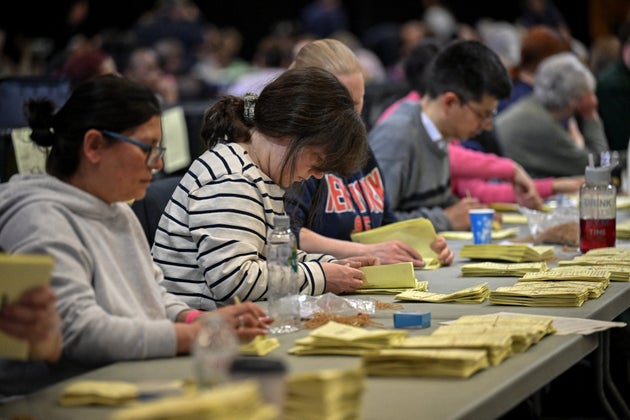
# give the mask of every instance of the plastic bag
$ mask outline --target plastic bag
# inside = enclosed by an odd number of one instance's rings
[[[550,212],[544,212],[528,209],[523,207],[518,210],[522,213],[526,215],[531,236],[535,244],[556,244],[575,247],[579,246],[579,213],[576,207],[558,207]]]
[[[376,312],[376,302],[370,298],[359,298],[355,297],[349,298],[345,298],[329,292],[319,296],[310,296],[300,295],[300,310],[302,318],[310,318],[316,312],[322,312],[330,314],[345,315],[367,314],[371,315]]]

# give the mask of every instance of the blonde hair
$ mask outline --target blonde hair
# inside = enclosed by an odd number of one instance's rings
[[[357,73],[361,73],[365,77],[367,77],[357,57],[351,49],[342,42],[334,39],[327,38],[313,41],[306,43],[298,52],[289,68],[298,68],[315,67],[322,68],[332,73],[337,76]]]

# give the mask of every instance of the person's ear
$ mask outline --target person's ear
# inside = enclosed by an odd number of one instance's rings
[[[107,145],[107,141],[104,137],[101,132],[95,129],[90,129],[85,133],[84,138],[82,150],[84,155],[89,163],[98,163],[102,158],[102,153]]]
[[[455,105],[460,105],[461,101],[457,94],[453,92],[449,91],[446,91],[442,96],[442,101],[447,107],[451,107]]]

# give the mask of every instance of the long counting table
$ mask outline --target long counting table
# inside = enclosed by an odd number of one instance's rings
[[[548,336],[525,352],[512,356],[499,365],[487,368],[466,379],[431,378],[370,377],[366,381],[366,390],[363,397],[362,418],[378,420],[386,418],[407,419],[489,419],[496,418],[506,413],[594,351],[599,351],[604,366],[606,356],[598,334],[588,335]],[[104,419],[110,416],[113,409],[101,407],[62,408],[56,404],[62,390],[69,382],[77,379],[124,380],[128,381],[161,380],[194,377],[191,357],[115,363],[53,386],[0,408],[0,414],[10,415],[27,414],[36,419]],[[530,314],[597,319],[611,321],[630,306],[630,283],[613,282],[599,299],[587,301],[582,307],[574,308],[503,306],[488,304],[458,304],[404,303],[405,310],[429,311],[432,316],[432,327],[422,330],[410,330],[410,334],[429,334],[443,321],[453,320],[468,314],[486,314],[498,312],[513,312]],[[360,365],[360,358],[348,356],[292,356],[287,354],[295,339],[307,335],[309,330],[302,330],[295,333],[280,336],[281,347],[267,356],[284,359],[291,373],[310,371],[327,368],[348,368]],[[454,265],[433,271],[416,271],[418,279],[429,281],[429,291],[448,293],[487,281],[491,289],[516,282],[516,278],[463,278],[460,274],[461,265],[469,261],[457,258]],[[393,327],[393,310],[377,312],[373,319],[389,328]],[[450,245],[457,253],[464,242],[449,240]],[[374,296],[381,301],[394,302],[393,295]],[[616,418],[615,412],[608,405],[609,417]],[[606,395],[601,395],[602,403],[607,406]],[[562,258],[570,258],[574,255],[564,254]],[[603,371],[604,382],[608,375]]]

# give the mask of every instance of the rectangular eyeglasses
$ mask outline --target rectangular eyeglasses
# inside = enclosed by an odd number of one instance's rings
[[[154,167],[158,163],[159,159],[163,157],[166,150],[166,147],[155,146],[151,146],[141,142],[122,135],[108,130],[99,130],[103,135],[117,140],[132,144],[144,150],[147,154],[146,165],[149,167]]]

